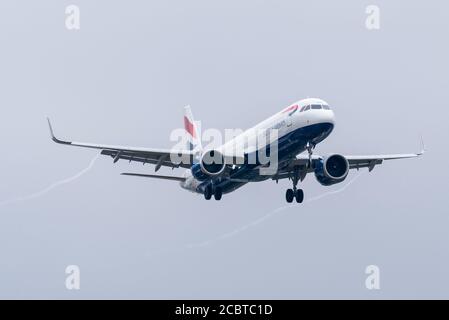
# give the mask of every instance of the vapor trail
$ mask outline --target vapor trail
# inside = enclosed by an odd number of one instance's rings
[[[258,219],[251,222],[230,232],[221,235],[213,239],[209,240],[199,243],[186,245],[187,248],[192,249],[192,248],[205,247],[215,243],[219,241],[233,237],[245,231],[262,223],[276,215],[282,213],[287,209],[292,207],[290,204],[285,206],[281,207],[274,210]],[[360,177],[363,173],[360,173],[353,178],[347,183],[339,189],[327,192],[317,196],[305,200],[305,203],[313,202],[328,196],[333,195],[340,193],[344,191]]]
[[[0,207],[16,203],[27,201],[38,198],[46,194],[56,188],[63,185],[68,184],[78,179],[91,170],[100,155],[98,154],[91,160],[88,166],[73,176],[53,183],[49,186],[42,190],[29,195],[11,199],[0,202]]]

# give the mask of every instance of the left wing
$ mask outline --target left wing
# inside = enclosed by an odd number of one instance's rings
[[[381,164],[387,160],[414,158],[421,156],[425,152],[424,147],[420,153],[402,154],[378,155],[342,155],[348,160],[350,169],[368,168],[371,173],[375,166]],[[272,179],[277,180],[291,177],[297,171],[303,180],[306,174],[314,171],[314,167],[313,162],[322,160],[324,157],[316,155],[312,156],[312,166],[309,166],[309,159],[308,155],[299,155],[280,170],[278,172]]]
[[[193,151],[181,151],[158,149],[131,147],[104,145],[79,142],[66,141],[58,139],[55,135],[49,119],[47,118],[52,140],[57,143],[65,145],[88,148],[101,150],[102,155],[112,156],[114,163],[115,163],[121,159],[138,162],[156,164],[155,171],[159,170],[161,166],[166,166],[174,168],[180,167],[187,168],[191,167],[195,155]],[[179,159],[179,161],[172,161],[172,159]]]
[[[351,169],[368,168],[370,172],[373,170],[376,165],[381,164],[386,160],[393,160],[400,159],[415,158],[421,156],[424,152],[424,150],[419,153],[413,154],[403,154],[381,155],[377,155],[357,156],[351,155],[345,156],[349,163]]]

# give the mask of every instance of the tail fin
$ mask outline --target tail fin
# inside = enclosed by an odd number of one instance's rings
[[[194,151],[200,151],[202,150],[201,139],[201,134],[199,126],[199,123],[195,122],[193,116],[190,106],[186,106],[185,108],[184,121],[184,127],[186,131],[188,139],[187,140],[187,150]]]

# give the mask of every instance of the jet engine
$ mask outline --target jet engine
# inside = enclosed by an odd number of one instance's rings
[[[206,180],[212,177],[221,175],[225,171],[226,167],[225,159],[223,155],[219,151],[215,150],[209,150],[204,153],[201,157],[200,162],[192,166],[191,170],[193,175],[197,180],[202,181]]]
[[[343,182],[346,178],[348,174],[349,170],[349,162],[343,155],[335,154],[327,157],[317,162],[314,172],[315,176],[319,183],[325,186],[329,186],[338,183]]]

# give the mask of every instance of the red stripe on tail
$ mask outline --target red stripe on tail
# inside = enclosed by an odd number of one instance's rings
[[[191,123],[187,117],[184,117],[184,122],[185,130],[194,138],[196,138],[196,134],[194,125]]]

